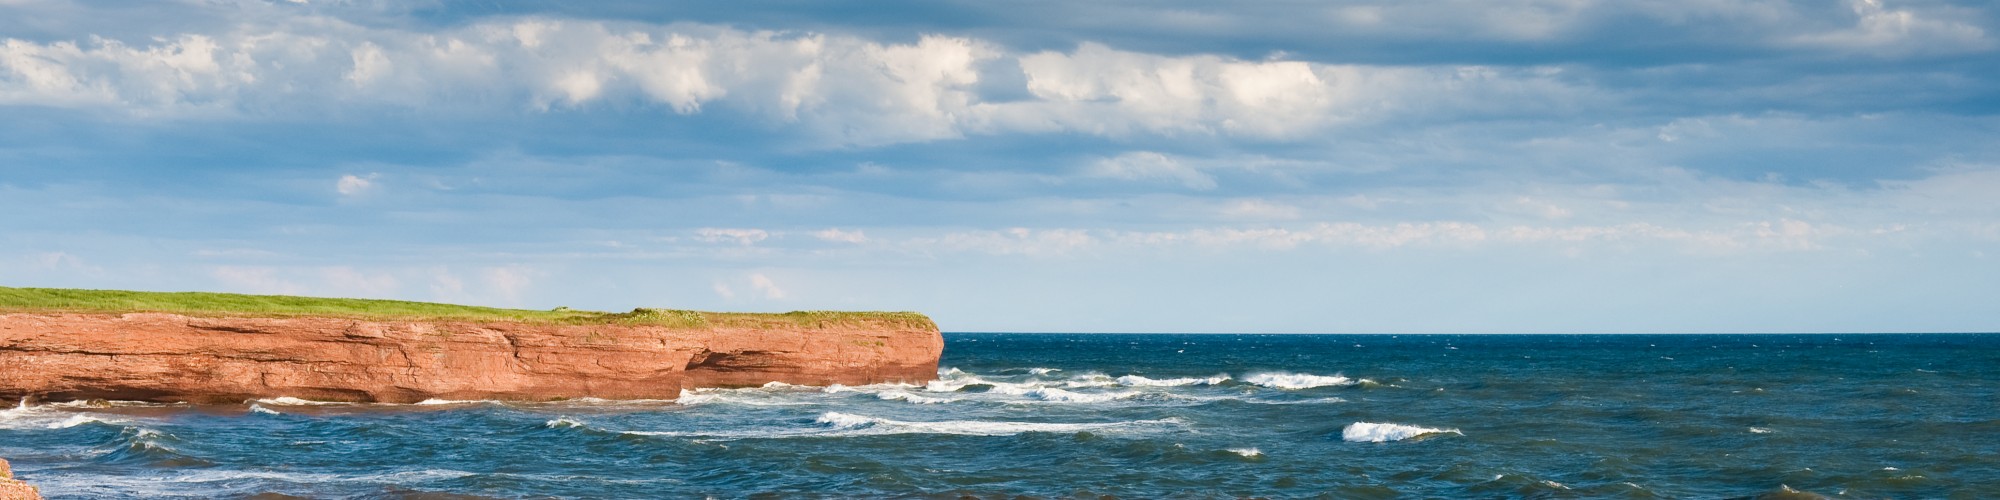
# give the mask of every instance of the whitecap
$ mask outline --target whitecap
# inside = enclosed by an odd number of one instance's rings
[[[1262,456],[1263,454],[1258,448],[1250,447],[1248,448],[1231,448],[1226,451],[1234,453],[1246,458],[1252,458]]]
[[[1127,375],[1118,377],[1114,380],[1120,385],[1139,387],[1172,387],[1194,385],[1216,385],[1227,381],[1232,378],[1224,373],[1204,378],[1189,377],[1162,379],[1154,379],[1137,375]]]
[[[1356,422],[1344,428],[1342,435],[1343,441],[1354,442],[1378,442],[1397,441],[1427,435],[1448,433],[1463,435],[1458,429],[1440,429],[1388,423],[1378,423]]]
[[[353,403],[317,401],[303,399],[287,396],[282,397],[262,399],[255,400],[255,403],[270,405],[295,406],[320,405],[345,405]]]
[[[47,429],[62,429],[75,427],[92,423],[100,423],[110,425],[118,425],[129,422],[128,421],[117,419],[106,419],[88,415],[72,415],[66,419],[58,422],[47,424]]]
[[[942,404],[956,401],[958,399],[929,397],[915,394],[903,391],[891,391],[887,392],[876,393],[878,398],[884,400],[898,400],[916,404]]]
[[[1774,432],[1772,429],[1760,427],[1751,427],[1747,430],[1751,433],[1760,434],[1765,434]]]
[[[1054,388],[1039,388],[1027,392],[1029,395],[1042,401],[1064,403],[1097,403],[1132,398],[1141,394],[1137,392],[1089,393],[1082,393]]]
[[[254,413],[269,415],[280,415],[280,412],[266,408],[254,403],[250,405],[249,410]]]
[[[972,420],[944,421],[903,421],[837,412],[827,412],[819,417],[816,422],[829,425],[838,430],[849,431],[856,434],[939,434],[993,436],[1014,435],[1033,432],[1068,433],[1095,431],[1104,431],[1176,424],[1176,419],[1097,423],[1052,423]]]
[[[1245,402],[1256,404],[1277,405],[1321,404],[1345,403],[1348,400],[1338,397],[1326,397],[1324,398],[1319,398],[1296,400],[1267,400],[1255,399],[1245,400]]]
[[[566,416],[550,420],[545,423],[545,427],[554,429],[571,428],[588,428],[588,425],[578,420]]]
[[[1279,389],[1295,390],[1331,386],[1351,386],[1360,383],[1342,375],[1326,376],[1307,374],[1276,372],[1255,374],[1245,377],[1244,381],[1255,385]]]
[[[1029,373],[1036,376],[1047,375],[1057,371],[1061,371],[1060,369],[1050,368],[1042,368],[1039,367],[1035,368],[1030,368]]]

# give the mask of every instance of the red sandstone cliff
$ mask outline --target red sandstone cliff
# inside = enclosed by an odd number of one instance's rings
[[[21,481],[13,479],[9,463],[5,459],[0,459],[0,500],[41,500],[38,489]]]
[[[158,313],[102,314],[0,313],[0,401],[31,397],[49,400],[102,399],[231,403],[258,398],[286,396],[320,400],[409,403],[429,399],[547,400],[561,398],[674,399],[684,387],[751,386],[774,382],[810,385],[929,381],[934,378],[943,340],[934,326],[863,322],[806,326],[784,324],[688,330],[649,326],[447,321],[384,321],[307,317],[282,318],[198,317]]]

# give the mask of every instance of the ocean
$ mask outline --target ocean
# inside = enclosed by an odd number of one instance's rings
[[[434,401],[413,405],[321,404],[282,398],[237,405],[53,404],[0,410],[0,454],[50,498],[480,498],[1111,497],[1124,498],[1733,498],[2000,498],[2000,334],[1641,335],[1166,335],[949,334],[938,381],[926,385],[792,386],[690,391],[678,402],[585,400],[545,403]]]

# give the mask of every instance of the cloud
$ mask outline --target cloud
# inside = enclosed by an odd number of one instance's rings
[[[864,232],[859,230],[849,231],[834,228],[830,228],[812,233],[815,237],[825,241],[857,244],[866,242],[868,239]]]
[[[1883,0],[1850,0],[1849,4],[1856,17],[1856,24],[1848,29],[1796,35],[1786,38],[1785,42],[1793,45],[1885,56],[1916,54],[1930,55],[1988,51],[1994,47],[1994,43],[1980,27],[1957,20],[1937,19],[1910,9],[1892,9],[1885,6]]]
[[[534,281],[534,276],[540,274],[538,270],[527,266],[517,265],[484,268],[481,273],[487,287],[508,303],[519,303],[524,294],[528,292]]]
[[[732,299],[736,295],[733,289],[721,281],[714,281],[712,284],[712,289],[716,294],[718,296],[724,299]]]
[[[379,177],[379,173],[371,173],[364,176],[359,176],[351,174],[344,175],[335,182],[335,190],[339,195],[348,197],[359,196],[377,188],[376,181]]]
[[[746,246],[762,241],[770,237],[770,232],[760,229],[726,228],[700,228],[695,231],[696,239],[703,242],[716,243],[731,242]]]
[[[308,288],[296,282],[280,277],[277,269],[265,267],[227,266],[210,267],[210,276],[227,290],[246,293],[290,295],[308,295]]]
[[[1085,173],[1089,176],[1128,180],[1163,180],[1176,182],[1190,189],[1199,190],[1213,190],[1217,185],[1214,178],[1172,157],[1152,152],[1133,152],[1114,157],[1101,159],[1091,164]]]
[[[782,299],[787,297],[786,291],[781,288],[770,278],[764,274],[760,273],[754,273],[749,276],[749,280],[753,288],[763,295],[766,299]]]

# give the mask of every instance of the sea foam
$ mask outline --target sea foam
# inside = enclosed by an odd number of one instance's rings
[[[1343,441],[1354,442],[1379,442],[1398,441],[1421,436],[1446,433],[1464,435],[1461,431],[1454,429],[1440,429],[1388,423],[1355,422],[1344,429],[1342,435]]]
[[[1232,379],[1227,374],[1219,374],[1214,376],[1202,378],[1189,377],[1162,379],[1154,379],[1137,375],[1127,375],[1118,377],[1114,380],[1120,385],[1138,387],[1173,387],[1193,385],[1217,385]]]
[[[1331,386],[1351,386],[1360,383],[1342,375],[1323,376],[1319,375],[1275,372],[1277,373],[1260,373],[1247,376],[1244,381],[1255,385],[1279,389],[1295,390]]]

